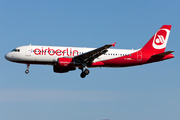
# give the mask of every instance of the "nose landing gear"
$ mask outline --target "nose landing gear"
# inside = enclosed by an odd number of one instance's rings
[[[25,70],[25,73],[28,74],[29,72],[29,68],[30,64],[27,64],[27,70]]]

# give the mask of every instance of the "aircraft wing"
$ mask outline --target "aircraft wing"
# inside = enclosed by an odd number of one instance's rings
[[[84,64],[92,63],[92,61],[96,58],[97,58],[103,54],[104,54],[109,50],[106,50],[112,46],[115,47],[116,42],[112,44],[105,45],[99,48],[93,50],[80,55],[74,57],[74,60],[80,63],[86,63]]]

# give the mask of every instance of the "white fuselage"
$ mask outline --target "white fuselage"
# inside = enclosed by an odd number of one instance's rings
[[[15,62],[24,63],[28,63],[28,62],[32,64],[32,63],[37,64],[52,64],[56,63],[58,58],[63,57],[73,58],[75,56],[80,55],[87,52],[94,50],[95,48],[76,47],[67,47],[49,46],[38,46],[31,45],[27,46],[24,46],[18,47],[15,49],[19,51],[13,51],[7,54],[6,55],[5,57],[9,60]],[[92,62],[97,62],[107,60],[125,56],[125,55],[129,55],[139,50],[135,50],[117,49],[108,49],[108,52],[93,60],[95,61]]]

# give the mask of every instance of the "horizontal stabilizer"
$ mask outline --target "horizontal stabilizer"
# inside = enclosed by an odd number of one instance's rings
[[[175,51],[168,51],[166,52],[154,55],[151,57],[156,57],[165,56],[172,53],[173,52]]]

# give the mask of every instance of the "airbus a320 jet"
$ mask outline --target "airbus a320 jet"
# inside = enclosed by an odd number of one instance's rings
[[[27,69],[25,72],[27,75],[29,72],[29,68],[30,64],[35,64],[52,65],[53,67],[54,72],[59,73],[64,73],[75,70],[77,68],[81,69],[82,71],[80,75],[83,78],[91,72],[87,69],[89,68],[96,67],[124,67],[133,66],[151,63],[173,58],[174,58],[174,54],[170,54],[174,51],[169,51],[165,52],[165,50],[170,32],[171,28],[171,25],[163,25],[145,45],[141,48],[136,50],[120,49],[108,49],[113,46],[114,48],[116,43],[110,44],[105,45],[99,48],[95,48],[73,47],[69,47],[47,46],[41,46],[31,45],[18,47],[14,49],[10,52],[5,55],[6,59],[12,62],[27,64]]]

